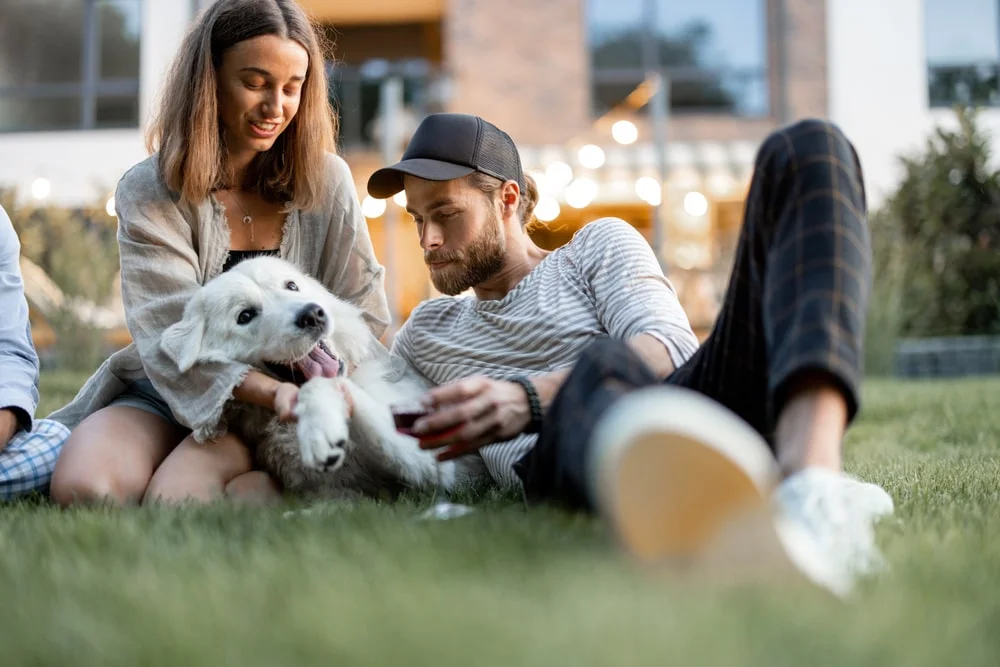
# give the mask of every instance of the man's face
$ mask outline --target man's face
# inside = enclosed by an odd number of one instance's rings
[[[462,178],[450,181],[429,181],[406,175],[404,183],[408,212],[413,215],[432,282],[437,290],[444,294],[455,295],[485,282],[496,275],[503,268],[506,251],[506,244],[499,213],[500,204]]]

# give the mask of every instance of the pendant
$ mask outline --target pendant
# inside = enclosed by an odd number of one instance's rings
[[[250,231],[250,238],[252,244],[254,241],[254,231],[252,223],[252,217],[249,215],[245,215],[242,221],[245,225],[249,225]]]

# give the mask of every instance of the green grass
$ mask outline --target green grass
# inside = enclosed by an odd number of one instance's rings
[[[0,665],[327,665],[864,665],[997,665],[1000,645],[1000,379],[923,384],[873,381],[866,384],[864,414],[851,434],[846,453],[849,470],[884,485],[897,501],[897,516],[880,529],[880,541],[893,569],[889,576],[865,583],[847,604],[802,587],[724,587],[677,583],[635,571],[613,548],[598,521],[544,509],[525,510],[509,498],[486,496],[478,513],[455,522],[419,523],[412,520],[427,499],[283,519],[281,510],[255,510],[232,507],[62,511],[32,501],[0,509]],[[44,412],[68,400],[79,384],[79,377],[46,376]]]

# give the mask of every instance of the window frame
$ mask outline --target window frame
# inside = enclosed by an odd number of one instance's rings
[[[80,105],[79,124],[74,126],[43,128],[24,127],[20,128],[0,129],[0,135],[31,132],[60,132],[85,130],[96,131],[138,128],[142,119],[137,117],[134,123],[98,127],[97,122],[98,99],[104,98],[140,96],[140,73],[134,78],[121,78],[101,79],[100,66],[101,35],[99,20],[99,6],[102,0],[81,0],[83,4],[81,67],[81,78],[80,82],[23,84],[0,87],[0,99],[34,100],[77,97]],[[140,12],[140,50],[142,38],[141,24],[142,0],[134,0]]]
[[[596,67],[593,62],[593,44],[590,39],[591,29],[589,7],[586,7],[585,24],[588,65],[588,96],[591,116],[599,116],[608,112],[595,109],[595,88],[602,84],[626,84],[634,82],[637,86],[655,72],[671,83],[692,83],[716,81],[731,78],[744,82],[761,82],[764,94],[763,109],[758,112],[742,113],[737,108],[721,109],[709,107],[674,107],[674,99],[671,95],[669,113],[673,116],[733,116],[746,119],[770,118],[774,115],[771,73],[771,22],[772,0],[754,0],[760,6],[764,39],[763,65],[759,67],[728,67],[664,66],[651,61],[655,54],[653,21],[647,16],[650,3],[654,5],[658,0],[642,0],[641,33],[642,37],[641,50],[644,63],[637,67]],[[588,6],[591,0],[583,0]]]
[[[1000,0],[994,0],[997,10],[996,23],[994,27],[994,37],[998,46],[998,57],[993,60],[974,60],[964,64],[934,64],[926,56],[926,46],[930,25],[927,19],[927,0],[924,0],[923,7],[923,36],[925,48],[925,63],[927,78],[927,92],[928,108],[933,109],[948,109],[953,108],[957,105],[972,106],[980,106],[986,108],[1000,108]],[[954,96],[947,98],[934,96],[934,80],[935,74],[949,70],[964,70],[990,71],[994,79],[992,96],[989,101],[963,101]]]

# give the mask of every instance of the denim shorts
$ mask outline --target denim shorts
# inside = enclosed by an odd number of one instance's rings
[[[148,379],[140,379],[126,383],[126,391],[119,395],[109,403],[109,407],[115,405],[133,407],[159,416],[176,426],[180,426],[169,407]]]

